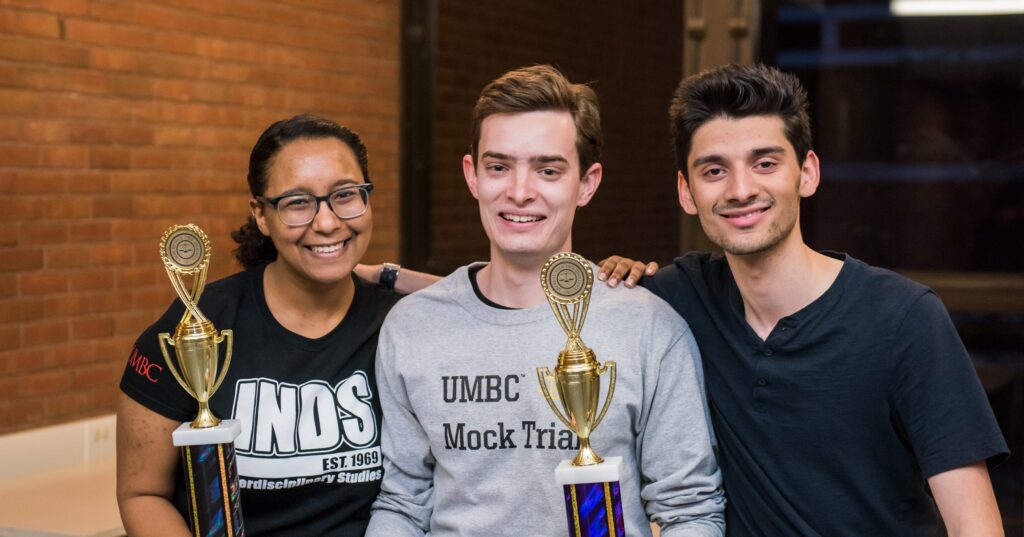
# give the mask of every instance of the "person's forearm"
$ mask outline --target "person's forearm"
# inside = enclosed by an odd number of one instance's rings
[[[191,537],[191,533],[182,516],[172,504],[164,498],[156,496],[137,496],[120,502],[122,523],[127,534],[133,537]]]
[[[1004,535],[1001,518],[985,462],[980,461],[976,463],[944,472],[931,477],[928,482],[950,537],[979,537]]]
[[[400,293],[407,294],[417,291],[435,283],[442,278],[439,276],[417,271],[406,268],[401,268],[395,283],[395,290]],[[375,265],[370,265],[358,264],[354,269],[355,274],[362,279],[372,283],[379,283],[381,270],[383,265],[379,264]]]

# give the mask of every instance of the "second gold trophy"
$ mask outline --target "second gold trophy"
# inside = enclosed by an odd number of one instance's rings
[[[547,260],[541,271],[541,284],[553,312],[568,339],[558,358],[554,373],[546,366],[537,368],[538,377],[544,396],[555,415],[580,438],[580,448],[574,459],[563,461],[555,470],[556,481],[563,486],[569,533],[572,537],[588,537],[592,535],[624,536],[623,519],[619,481],[622,469],[622,457],[601,458],[591,447],[590,437],[608,411],[614,392],[616,377],[616,364],[612,361],[598,362],[594,351],[586,346],[580,336],[588,311],[593,285],[593,272],[589,261],[575,253],[558,253]],[[609,386],[603,405],[599,405],[601,376],[608,372]],[[556,404],[549,387],[554,380],[560,406]]]

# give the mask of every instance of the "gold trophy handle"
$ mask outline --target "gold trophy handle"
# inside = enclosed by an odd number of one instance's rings
[[[197,398],[194,392],[187,384],[180,375],[174,364],[166,345],[174,346],[173,340],[169,333],[160,333],[158,336],[158,341],[167,366],[175,379],[184,390],[193,398]]]
[[[554,403],[548,387],[548,379],[553,378],[553,377],[548,366],[544,366],[536,368],[539,382],[541,386],[542,392],[551,409],[563,424],[572,431],[576,432],[576,430],[557,407]]]
[[[225,358],[221,368],[221,372],[217,380],[210,391],[211,397],[214,392],[217,391],[224,379],[229,368],[232,355],[233,343],[233,331],[229,329],[220,330],[220,335],[215,338],[215,344],[219,346],[220,342],[227,341]]]
[[[616,382],[616,376],[617,369],[616,362],[612,361],[605,361],[599,370],[599,374],[603,374],[607,371],[610,371],[609,386],[603,407],[590,430],[596,429],[603,419],[609,407],[612,400]]]

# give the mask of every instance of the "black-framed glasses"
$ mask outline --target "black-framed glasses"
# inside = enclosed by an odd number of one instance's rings
[[[373,189],[373,183],[360,184],[342,187],[323,196],[317,196],[307,193],[294,193],[271,198],[260,196],[255,197],[259,202],[268,204],[274,207],[282,223],[289,226],[301,226],[306,225],[313,221],[318,213],[322,201],[326,202],[331,211],[340,219],[351,219],[361,216],[366,212],[369,202],[369,196]]]

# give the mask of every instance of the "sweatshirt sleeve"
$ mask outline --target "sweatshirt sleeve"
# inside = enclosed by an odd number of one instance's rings
[[[649,349],[654,360],[644,380],[646,413],[639,432],[638,451],[641,479],[641,495],[645,502],[648,516],[661,527],[661,536],[722,536],[725,529],[724,513],[725,503],[720,472],[713,451],[698,347],[687,327],[680,335],[678,329],[672,331],[678,336],[666,347]]]
[[[383,413],[381,446],[384,457],[384,476],[379,495],[372,505],[372,516],[366,533],[368,537],[424,536],[428,531],[433,505],[433,480],[434,462],[427,436],[412,410],[401,372],[395,365],[396,357],[395,346],[386,321],[380,334],[375,368],[379,395]]]

